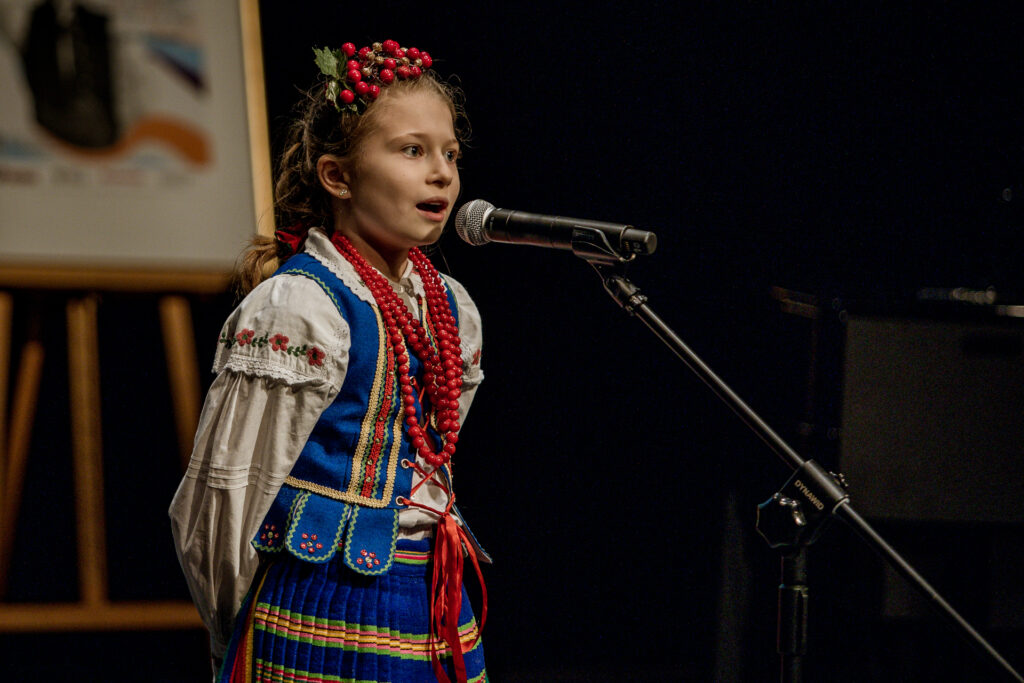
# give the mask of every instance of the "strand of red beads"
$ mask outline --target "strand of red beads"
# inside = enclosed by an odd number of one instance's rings
[[[441,278],[431,262],[416,248],[410,249],[409,256],[423,283],[427,308],[436,340],[436,347],[418,318],[412,315],[385,277],[366,261],[347,238],[336,232],[331,239],[338,250],[352,265],[371,292],[384,319],[388,341],[394,352],[404,408],[406,429],[413,446],[426,462],[435,467],[448,463],[455,451],[460,427],[457,408],[462,384],[461,341]],[[422,381],[429,401],[429,412],[423,407],[424,425],[420,425],[416,413],[416,393],[414,381],[410,374],[408,348],[412,349],[423,365]],[[433,451],[425,429],[432,422],[441,435],[441,447]]]

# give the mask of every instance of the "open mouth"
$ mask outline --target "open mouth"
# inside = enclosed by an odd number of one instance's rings
[[[442,213],[448,204],[443,201],[428,201],[419,203],[415,206],[420,210],[432,213]]]

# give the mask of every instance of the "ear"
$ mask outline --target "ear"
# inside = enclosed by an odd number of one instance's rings
[[[347,199],[350,195],[350,174],[347,167],[347,163],[341,158],[334,155],[322,155],[317,162],[317,175],[322,186],[331,197],[336,198]]]

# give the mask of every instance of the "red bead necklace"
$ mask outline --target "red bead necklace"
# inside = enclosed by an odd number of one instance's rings
[[[457,408],[462,384],[461,341],[440,276],[430,261],[416,248],[409,250],[409,256],[423,283],[427,308],[436,346],[418,318],[411,313],[383,275],[368,263],[344,235],[336,231],[331,238],[336,248],[352,265],[371,292],[384,320],[388,342],[394,352],[404,408],[406,429],[413,446],[426,462],[436,468],[448,463],[455,451],[460,427]],[[423,405],[424,425],[420,425],[416,413],[416,393],[414,379],[410,377],[409,346],[422,362],[424,369],[422,377],[425,392],[429,399],[429,413]],[[440,448],[434,451],[425,427],[432,424],[442,436]]]

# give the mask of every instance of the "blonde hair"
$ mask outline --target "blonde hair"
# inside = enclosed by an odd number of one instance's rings
[[[437,77],[433,71],[425,71],[420,78],[398,81],[382,89],[379,99],[367,107],[364,113],[358,114],[345,110],[339,112],[325,96],[323,84],[316,85],[305,93],[303,99],[294,107],[292,119],[286,130],[285,145],[277,166],[274,191],[276,224],[304,237],[310,226],[323,226],[329,231],[334,228],[330,197],[320,184],[317,172],[317,161],[324,155],[332,155],[344,159],[353,159],[358,153],[360,144],[375,128],[383,103],[395,95],[423,91],[434,92],[446,102],[451,112],[457,139],[462,143],[469,137],[469,125],[465,115],[463,94],[460,88]],[[292,255],[291,247],[275,238],[256,235],[243,255],[234,277],[235,291],[243,297]]]

